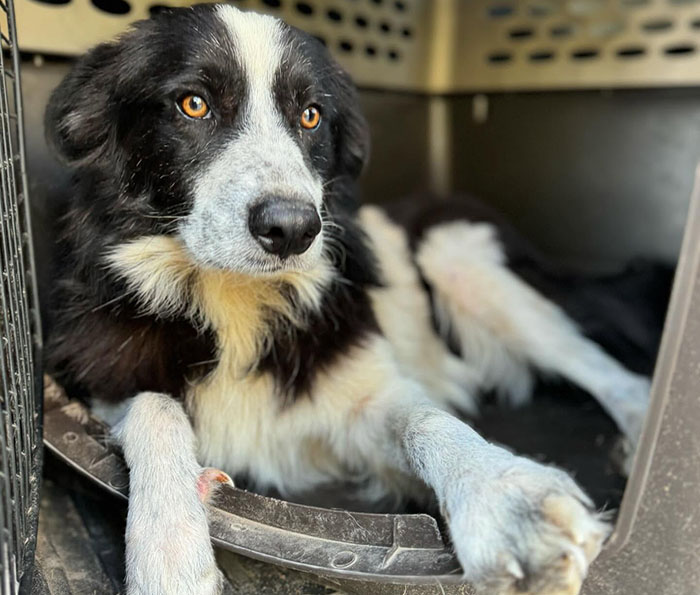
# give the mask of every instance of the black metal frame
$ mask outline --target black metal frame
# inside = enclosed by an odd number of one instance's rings
[[[35,545],[39,506],[38,494],[41,475],[41,407],[42,385],[39,364],[41,355],[41,332],[27,189],[21,89],[19,78],[20,57],[18,48],[13,0],[0,0],[0,22],[3,59],[0,65],[0,313],[0,409],[2,420],[0,427],[0,514],[3,532],[0,536],[0,566],[2,577],[1,592],[10,595],[19,592],[21,583],[32,563]]]

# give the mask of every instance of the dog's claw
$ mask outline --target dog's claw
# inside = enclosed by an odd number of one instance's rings
[[[224,472],[216,468],[208,467],[201,471],[197,480],[197,489],[200,500],[204,503],[209,503],[222,485],[227,485],[234,488],[234,483],[230,476]]]
[[[520,564],[514,557],[510,557],[506,563],[505,567],[506,571],[516,579],[520,580],[525,578],[525,574]]]

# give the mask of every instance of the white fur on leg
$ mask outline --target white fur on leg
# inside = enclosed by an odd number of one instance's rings
[[[93,399],[90,409],[93,416],[94,416],[109,426],[113,428],[119,424],[128,412],[133,399],[128,399],[115,403],[111,403],[97,399]]]
[[[429,230],[416,252],[416,261],[424,277],[432,287],[438,323],[444,336],[453,329],[459,340],[463,358],[482,373],[482,390],[494,390],[504,399],[514,405],[522,404],[530,399],[534,380],[527,361],[527,354],[510,340],[510,335],[516,332],[509,319],[513,310],[525,309],[528,304],[521,304],[500,279],[510,274],[505,266],[505,256],[492,226],[484,223],[474,224],[459,221],[441,225]]]
[[[409,467],[434,490],[448,523],[453,544],[467,579],[476,585],[480,594],[497,595],[508,594],[577,595],[592,561],[598,554],[609,531],[608,525],[590,509],[591,501],[565,472],[512,454],[487,442],[469,427],[450,415],[427,404],[416,403],[396,413],[395,426]]]
[[[195,458],[195,438],[189,421],[181,405],[169,396],[156,393],[141,393],[133,399],[126,415],[114,432],[123,449],[126,461],[130,469],[130,494],[126,533],[127,595],[217,595],[222,591],[223,580],[215,562],[213,550],[210,542],[206,509],[199,496],[197,486],[201,470]]]
[[[373,245],[374,252],[378,259],[384,285],[371,291],[373,307],[382,331],[393,347],[396,360],[406,373],[420,381],[429,393],[432,400],[445,406],[450,406],[473,416],[477,416],[477,405],[475,396],[482,381],[480,373],[475,367],[452,354],[434,330],[432,321],[430,304],[412,257],[405,231],[393,222],[376,206],[364,206],[360,211],[360,220]]]
[[[595,343],[584,337],[561,309],[538,293],[507,269],[503,252],[494,229],[490,225],[458,222],[439,226],[429,231],[417,252],[417,260],[425,277],[435,290],[436,302],[442,315],[457,331],[465,357],[484,369],[488,388],[494,387],[510,393],[511,401],[520,401],[528,396],[531,389],[531,375],[526,366],[532,365],[546,372],[559,374],[588,391],[597,399],[633,444],[638,440],[648,403],[649,379],[628,371]]]

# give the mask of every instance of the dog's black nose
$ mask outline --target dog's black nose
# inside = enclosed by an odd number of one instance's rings
[[[293,254],[301,254],[307,250],[321,229],[321,221],[315,206],[305,202],[277,197],[269,197],[264,199],[250,209],[249,218],[249,228],[252,234],[266,251],[278,255],[283,259]]]

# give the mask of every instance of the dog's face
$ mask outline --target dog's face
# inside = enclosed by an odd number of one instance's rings
[[[115,186],[119,199],[103,205],[112,227],[127,235],[156,232],[178,234],[194,259],[201,265],[254,274],[313,268],[323,254],[324,218],[336,208],[347,208],[343,189],[358,176],[366,157],[368,138],[352,84],[318,41],[274,18],[242,12],[228,5],[201,5],[191,9],[174,10],[142,22],[116,42],[99,46],[85,56],[54,93],[46,115],[49,139],[68,163],[93,175],[99,184]]]

